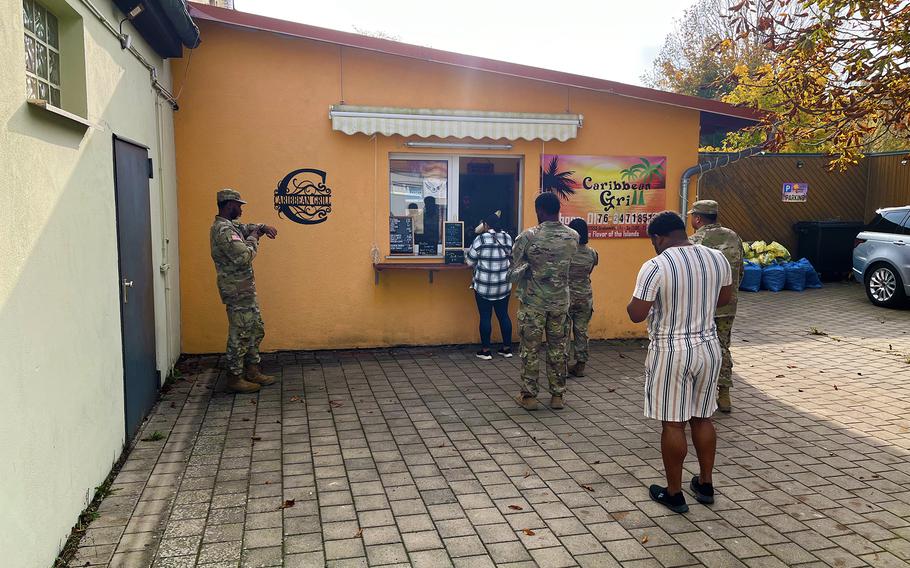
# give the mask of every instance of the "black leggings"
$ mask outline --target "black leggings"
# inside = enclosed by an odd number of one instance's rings
[[[511,347],[512,323],[508,312],[509,296],[498,300],[493,301],[485,299],[475,292],[475,296],[480,318],[479,328],[483,349],[489,349],[491,342],[492,322],[491,324],[492,312],[495,310],[497,318],[499,322],[504,347]]]

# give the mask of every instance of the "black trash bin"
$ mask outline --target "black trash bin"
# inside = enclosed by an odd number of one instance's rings
[[[807,258],[819,274],[826,280],[838,280],[846,278],[852,271],[852,253],[855,236],[865,228],[862,222],[844,221],[801,221],[794,224],[793,228],[797,236],[798,246],[796,258]]]

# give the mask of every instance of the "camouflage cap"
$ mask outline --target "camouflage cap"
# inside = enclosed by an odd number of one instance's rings
[[[217,203],[221,203],[227,201],[236,201],[242,204],[246,204],[247,202],[241,199],[240,193],[232,189],[225,188],[218,191],[217,194]]]
[[[694,214],[717,215],[719,207],[717,202],[713,200],[699,200],[694,203],[692,207],[688,212],[688,214]]]

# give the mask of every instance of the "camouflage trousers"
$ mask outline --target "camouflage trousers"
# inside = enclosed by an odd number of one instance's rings
[[[546,343],[547,376],[549,385],[549,392],[553,395],[562,395],[565,390],[567,370],[566,354],[568,334],[568,311],[546,311],[521,305],[517,315],[519,324],[520,356],[522,363],[522,394],[536,397],[539,392],[540,348]]]
[[[241,307],[228,305],[227,310],[228,322],[229,326],[226,353],[227,364],[230,374],[241,374],[244,369],[244,364],[260,364],[259,347],[264,336],[264,324],[258,307]]]
[[[568,360],[584,363],[588,360],[588,328],[593,312],[593,305],[591,301],[573,303],[569,308],[569,321],[571,334],[571,338],[568,342],[569,350],[569,355]]]
[[[715,317],[718,338],[721,346],[722,356],[722,364],[717,386],[726,387],[732,387],[732,373],[733,363],[730,350],[731,334],[735,316]]]

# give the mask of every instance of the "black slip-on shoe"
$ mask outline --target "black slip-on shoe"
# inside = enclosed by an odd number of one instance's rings
[[[685,513],[689,511],[689,508],[685,501],[685,497],[681,491],[675,495],[669,495],[666,488],[655,484],[650,486],[650,495],[653,500],[663,505],[672,511],[678,513]]]
[[[694,476],[691,481],[690,487],[697,501],[703,504],[713,504],[715,501],[713,484],[705,483],[700,483],[699,476]]]

